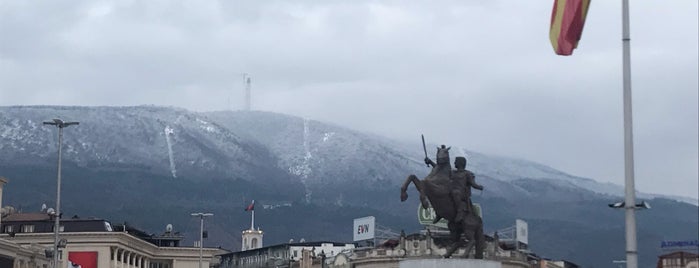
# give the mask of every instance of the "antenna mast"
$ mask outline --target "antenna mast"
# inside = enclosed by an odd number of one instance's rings
[[[250,111],[251,109],[251,79],[248,74],[244,74],[245,88],[245,109],[246,111]]]

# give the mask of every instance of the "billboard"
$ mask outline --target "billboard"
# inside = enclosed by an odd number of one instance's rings
[[[448,222],[446,219],[442,219],[436,223],[433,223],[433,221],[436,217],[435,211],[433,207],[430,207],[426,209],[422,207],[422,205],[418,203],[418,220],[421,225],[426,225],[440,227],[446,229],[449,227],[447,226]]]
[[[672,250],[686,250],[691,252],[695,252],[699,251],[699,240],[689,240],[671,241],[667,240],[669,241],[662,241],[661,244],[661,248],[663,251]]]
[[[448,227],[448,222],[446,219],[442,219],[435,224],[433,221],[436,217],[435,213],[434,208],[430,207],[426,209],[422,207],[422,205],[418,203],[418,220],[421,225],[430,226],[434,226],[447,229]],[[473,205],[475,213],[482,218],[482,213],[480,205],[478,203],[474,203]]]
[[[68,257],[69,263],[69,267],[74,268],[97,268],[97,253],[95,250],[90,252],[69,252]]]
[[[528,244],[528,225],[525,221],[520,219],[516,219],[516,225],[515,223],[516,233],[516,240],[525,244]]]
[[[367,240],[375,238],[375,217],[371,216],[366,217],[354,219],[353,230],[353,240],[356,241]]]

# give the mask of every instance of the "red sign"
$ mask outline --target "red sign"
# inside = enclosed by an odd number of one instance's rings
[[[97,252],[69,252],[68,257],[69,263],[68,267],[73,268],[97,268]]]

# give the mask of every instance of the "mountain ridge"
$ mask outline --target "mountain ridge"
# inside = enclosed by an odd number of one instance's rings
[[[469,169],[477,173],[493,174],[504,173],[504,176],[497,176],[497,179],[506,181],[521,178],[534,178],[549,179],[562,177],[580,187],[613,196],[619,197],[623,197],[624,191],[623,186],[607,182],[602,182],[589,178],[572,175],[539,163],[527,160],[503,156],[496,156],[468,150],[465,150],[458,146],[451,152],[457,151],[456,155],[453,152],[451,156],[468,155]],[[422,165],[422,154],[421,145],[416,143],[408,143],[395,141],[378,135],[351,130],[362,135],[378,139],[384,142],[388,142],[395,147],[399,147],[405,158],[415,164],[414,167],[406,168],[405,169],[417,174],[421,172],[424,173],[424,169],[414,168]],[[218,121],[223,126],[221,114],[228,114],[229,118],[252,113],[261,114],[270,117],[278,116],[281,117],[291,118],[297,121],[308,120],[298,117],[270,112],[220,111],[204,113],[211,116],[214,121]],[[699,204],[699,200],[695,198],[679,196],[640,192],[636,190],[638,198],[653,198],[657,197],[673,199],[695,205]],[[527,168],[534,171],[526,176],[517,176],[516,174],[520,171]],[[311,120],[313,122],[326,124],[335,128],[343,128],[334,124]],[[497,162],[497,165],[490,165],[486,164],[488,161]],[[429,144],[428,149],[437,145],[435,144]],[[265,143],[265,138],[259,142]],[[503,171],[502,167],[507,167]],[[303,123],[298,122],[300,126]],[[321,132],[329,132],[321,130]]]
[[[374,147],[382,146],[385,151],[395,153],[402,161],[401,168],[393,169],[395,173],[408,171],[408,174],[426,174],[425,169],[421,169],[422,157],[421,145],[396,141],[383,136],[348,129],[338,125],[279,113],[256,111],[228,111],[194,112],[182,108],[150,105],[128,106],[53,106],[47,105],[0,107],[5,110],[20,109],[27,110],[48,109],[70,115],[72,111],[110,111],[117,112],[116,117],[108,118],[109,124],[132,115],[136,119],[155,114],[159,115],[155,120],[163,130],[150,129],[152,135],[148,139],[161,153],[159,163],[150,163],[152,167],[166,168],[176,177],[178,163],[169,163],[166,152],[170,140],[182,139],[182,143],[193,142],[212,137],[191,136],[187,128],[195,125],[212,135],[221,134],[213,143],[201,145],[208,153],[218,154],[218,158],[226,158],[225,155],[238,155],[237,150],[245,150],[245,144],[238,144],[221,152],[207,148],[219,145],[224,139],[228,143],[259,143],[258,148],[264,148],[277,154],[282,153],[279,163],[284,170],[299,178],[304,182],[320,182],[320,178],[310,176],[309,162],[326,157],[320,150],[329,148],[317,142],[332,140],[336,133],[347,134],[346,141],[359,140],[375,140]],[[457,146],[451,156],[468,155],[469,168],[475,172],[505,181],[521,178],[548,179],[556,178],[566,180],[575,184],[579,187],[618,197],[623,197],[624,186],[569,174],[542,164],[523,159],[504,156],[498,156],[467,150]],[[26,141],[30,145],[40,139],[48,139],[49,145],[31,153],[41,157],[49,157],[56,141],[51,139],[53,129],[40,125],[41,119],[35,117],[25,129],[24,134],[14,138]],[[296,122],[297,131],[288,131],[293,127],[287,123],[281,125],[287,128],[282,131],[276,129],[270,132],[280,134],[267,137],[260,137],[260,132],[264,132],[266,126],[255,126],[253,118],[261,118],[267,121]],[[652,198],[659,197],[672,199],[695,205],[699,205],[699,199],[690,197],[641,192],[637,191],[637,198]],[[298,140],[304,140],[303,133],[304,126],[312,129],[305,139],[313,141],[297,142],[295,146],[284,146],[280,137],[291,133]],[[65,154],[77,156],[75,151],[77,145],[84,147],[95,147],[93,142],[78,144],[65,143]],[[8,136],[8,132],[21,127],[17,121],[10,120],[10,127],[0,131],[0,136],[3,140],[14,139]],[[191,165],[207,166],[212,170],[215,163],[203,157],[198,159],[188,159]],[[99,160],[108,160],[109,154],[105,152],[90,152]],[[235,168],[234,163],[252,159],[244,155],[241,159],[229,159],[227,164]],[[66,133],[79,131],[91,122],[83,122],[82,126],[68,129]],[[139,165],[154,157],[146,157],[130,164]],[[346,161],[358,161],[358,156],[347,155]],[[352,166],[355,169],[372,168],[371,164],[363,167]],[[128,156],[139,160],[139,154],[133,154]],[[268,161],[276,161],[274,156],[264,158]],[[303,152],[292,156],[288,151]],[[147,122],[140,122],[140,127],[147,127]],[[123,158],[112,161],[118,163],[125,162]],[[119,151],[118,146],[112,146],[112,151]],[[134,110],[140,111],[140,114],[129,113]],[[255,152],[262,155],[271,152]],[[376,158],[374,162],[381,162],[381,158]],[[152,133],[158,133],[158,137],[153,137]],[[175,158],[174,161],[184,162]],[[314,158],[314,154],[321,154]]]

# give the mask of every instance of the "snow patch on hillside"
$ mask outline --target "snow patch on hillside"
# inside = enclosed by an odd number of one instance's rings
[[[174,156],[172,148],[172,144],[171,140],[170,135],[174,134],[174,130],[170,126],[166,126],[164,130],[168,151],[169,160],[170,166],[170,170],[173,177],[173,178],[177,178],[176,171]]]

